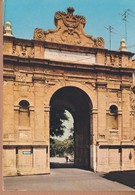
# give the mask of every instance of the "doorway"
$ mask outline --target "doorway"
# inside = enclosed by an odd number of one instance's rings
[[[91,134],[92,128],[91,115],[92,105],[91,101],[89,97],[84,91],[79,88],[75,87],[63,87],[59,89],[52,95],[50,102],[50,110],[51,108],[50,115],[50,128],[52,128],[52,118],[53,116],[52,111],[53,109],[57,110],[66,111],[70,112],[74,120],[73,133],[74,153],[73,157],[74,159],[74,166],[78,168],[81,168],[89,170],[91,169],[90,159],[92,156],[90,146],[91,148],[92,143]],[[52,129],[50,129],[51,133]]]

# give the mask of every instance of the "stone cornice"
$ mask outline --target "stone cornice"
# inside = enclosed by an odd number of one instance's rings
[[[135,55],[134,53],[128,51],[110,50],[102,48],[98,48],[82,46],[71,45],[62,43],[58,43],[45,41],[37,40],[32,40],[20,38],[5,36],[4,35],[3,41],[7,41],[12,42],[15,47],[15,45],[29,47],[34,48],[36,46],[40,46],[44,48],[54,49],[58,50],[69,51],[85,53],[94,53],[92,54],[102,53],[106,56],[107,55],[116,55],[121,56],[123,55],[131,57],[134,55]]]
[[[83,52],[88,53],[95,53],[95,54],[99,52],[100,53],[104,53],[105,55],[107,54],[118,55],[123,56],[121,55],[126,55],[132,57],[134,54],[135,56],[135,54],[129,51],[124,51],[114,50],[110,50],[103,48],[98,48],[81,46],[71,45],[64,44],[52,42],[43,41],[45,42],[42,42],[42,43],[45,48],[56,49],[60,49],[66,51],[82,52],[83,54]],[[41,41],[36,40],[32,40],[35,42],[33,43],[41,44]]]
[[[9,144],[8,140],[7,143],[3,143],[3,147],[4,149],[13,148],[26,148],[33,147],[33,148],[37,147],[40,148],[38,147],[43,148],[48,146],[46,142],[46,140],[43,144],[42,140],[40,144],[38,143],[31,143],[33,144],[29,143],[30,144],[26,143],[22,144],[15,143],[11,143]]]
[[[35,58],[25,58],[16,56],[8,55],[4,55],[3,58],[5,64],[7,62],[13,64],[14,62],[14,67],[16,62],[18,66],[23,64],[25,66],[40,66],[48,68],[57,68],[77,70],[91,71],[98,72],[104,72],[108,73],[111,72],[121,74],[132,74],[133,71],[135,71],[135,68],[121,67],[117,67],[104,65],[98,64],[93,64],[89,65],[85,64],[80,64],[68,62],[55,61],[43,59]]]
[[[99,148],[104,149],[104,148],[112,148],[112,149],[116,149],[116,148],[135,148],[135,144],[123,144],[121,145],[121,144],[103,144],[101,145],[99,144]],[[100,143],[100,142],[99,142]]]

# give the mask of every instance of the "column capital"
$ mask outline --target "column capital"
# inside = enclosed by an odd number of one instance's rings
[[[29,109],[30,111],[34,111],[35,110],[34,106],[30,106]]]
[[[14,105],[14,111],[19,111],[19,105]]]
[[[91,114],[98,114],[98,109],[97,108],[93,108],[91,111]]]
[[[48,105],[44,105],[44,112],[50,112],[50,106]]]
[[[97,89],[98,88],[105,89],[107,86],[107,82],[101,81],[97,81],[96,84]]]

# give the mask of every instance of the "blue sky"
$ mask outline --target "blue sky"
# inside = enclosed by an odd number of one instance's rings
[[[54,20],[54,15],[56,11],[62,11],[66,12],[67,7],[71,6],[75,8],[74,14],[78,15],[82,15],[86,17],[85,33],[93,36],[94,38],[99,37],[103,37],[105,41],[105,48],[109,48],[109,33],[105,27],[113,26],[115,33],[112,33],[112,49],[115,50],[119,49],[120,40],[125,37],[125,28],[124,21],[122,21],[122,16],[119,14],[123,14],[128,8],[134,12],[134,17],[130,15],[128,17],[127,29],[128,33],[127,40],[127,44],[129,47],[129,51],[135,52],[135,0],[2,0],[6,3],[5,10],[3,20],[11,22],[14,36],[18,38],[33,39],[33,33],[35,28],[43,28],[44,30],[51,29],[55,29]]]

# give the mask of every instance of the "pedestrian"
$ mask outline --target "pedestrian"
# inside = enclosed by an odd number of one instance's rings
[[[66,162],[68,162],[68,156],[66,156]]]

